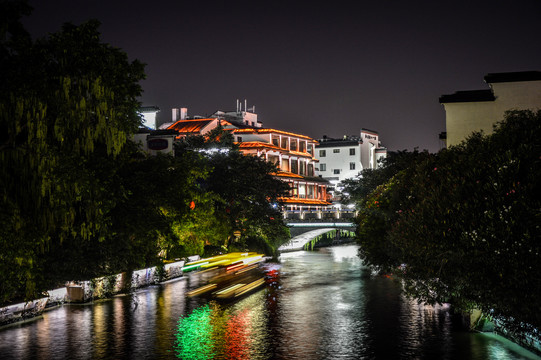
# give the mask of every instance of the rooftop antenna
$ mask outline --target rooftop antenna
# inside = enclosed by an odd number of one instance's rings
[[[245,107],[244,108],[246,113],[247,109],[247,101],[245,98]]]
[[[237,99],[236,104],[236,111],[238,115],[239,112],[239,99]]]

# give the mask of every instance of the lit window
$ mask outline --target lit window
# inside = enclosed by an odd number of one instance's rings
[[[355,162],[350,162],[350,170],[355,170]]]
[[[326,164],[320,164],[319,167],[320,171],[326,171]]]
[[[326,155],[326,150],[319,150],[319,156],[321,157],[325,157]]]
[[[333,153],[340,153],[340,149],[333,149]]]
[[[350,148],[349,151],[349,155],[355,155],[355,148]]]

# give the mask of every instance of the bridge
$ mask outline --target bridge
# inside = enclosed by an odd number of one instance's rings
[[[279,252],[285,252],[302,250],[309,246],[313,247],[318,241],[324,238],[328,241],[332,237],[333,243],[339,240],[345,236],[351,236],[357,227],[351,218],[337,218],[331,219],[334,221],[326,221],[323,219],[310,219],[303,221],[298,219],[286,221],[288,227],[289,227],[292,238],[289,242],[277,248]]]

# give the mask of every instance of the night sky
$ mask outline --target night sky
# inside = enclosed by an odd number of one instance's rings
[[[358,135],[362,127],[379,132],[382,145],[391,150],[427,149],[433,152],[440,150],[439,132],[445,131],[445,113],[438,96],[461,90],[487,89],[483,79],[486,73],[535,70],[541,70],[541,0],[439,1],[287,1],[203,1],[29,0],[35,11],[23,22],[35,38],[58,31],[64,22],[78,24],[94,17],[101,22],[102,41],[125,50],[131,59],[138,59],[147,64],[141,103],[160,107],[158,122],[170,121],[172,107],[188,107],[188,115],[209,115],[218,110],[235,110],[237,99],[248,101],[248,107],[254,106],[263,126],[304,134],[314,138]]]

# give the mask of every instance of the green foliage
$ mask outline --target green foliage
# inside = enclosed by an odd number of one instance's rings
[[[347,179],[340,183],[343,188],[342,193],[342,203],[356,203],[358,207],[362,207],[365,198],[379,186],[384,184],[399,172],[407,168],[417,162],[430,156],[427,150],[419,151],[416,149],[412,152],[404,151],[389,152],[387,157],[380,160],[378,169],[365,169],[360,172],[358,178]]]
[[[129,62],[124,52],[101,42],[97,21],[90,21],[79,26],[67,24],[58,32],[33,42],[18,20],[30,9],[22,2],[1,2],[0,8],[0,149],[0,303],[34,298],[43,291],[62,285],[69,280],[84,280],[162,264],[161,260],[198,254],[211,247],[225,251],[232,249],[261,249],[271,254],[289,235],[278,208],[272,206],[287,190],[286,185],[271,175],[277,168],[259,158],[243,156],[235,147],[231,135],[218,127],[204,137],[189,137],[177,147],[176,156],[167,155],[149,156],[142,153],[130,139],[140,123],[138,97],[142,91],[138,81],[144,78],[143,65],[138,61]]]
[[[209,170],[208,177],[200,181],[201,188],[205,193],[205,201],[196,202],[191,220],[179,225],[178,233],[184,233],[180,237],[184,244],[189,243],[195,239],[206,239],[204,245],[221,248],[225,251],[250,249],[272,254],[289,236],[289,232],[282,220],[283,218],[276,199],[286,194],[288,189],[286,184],[272,176],[276,169],[275,165],[257,157],[243,155],[233,144],[232,135],[218,128],[204,136],[194,136],[183,139],[178,148],[178,157],[189,156],[195,152],[202,155]]]
[[[8,24],[1,23],[5,37],[1,44],[0,125],[0,164],[3,170],[0,175],[1,203],[0,223],[2,227],[0,246],[0,302],[10,297],[32,297],[55,282],[57,267],[51,267],[50,257],[67,264],[78,259],[93,258],[82,249],[95,249],[96,258],[102,259],[104,249],[93,246],[104,242],[112,224],[110,212],[117,204],[117,197],[111,196],[112,192],[120,197],[125,196],[114,182],[121,155],[128,138],[140,121],[137,112],[139,105],[135,98],[142,93],[138,81],[144,77],[142,63],[128,61],[125,53],[99,41],[98,22],[92,21],[79,26],[65,25],[62,31],[33,43],[21,26],[8,20]],[[1,7],[13,5],[6,2]]]
[[[541,326],[541,318],[537,310],[541,305],[537,294],[541,292],[541,266],[538,260],[540,249],[540,208],[539,179],[541,175],[540,157],[541,112],[513,111],[507,113],[504,121],[498,124],[493,135],[474,134],[461,144],[421,159],[399,173],[369,196],[360,212],[358,233],[361,244],[361,255],[365,261],[386,271],[396,272],[404,281],[408,292],[419,299],[430,303],[448,301],[465,309],[475,307],[502,319],[510,326],[529,324],[537,327]]]

